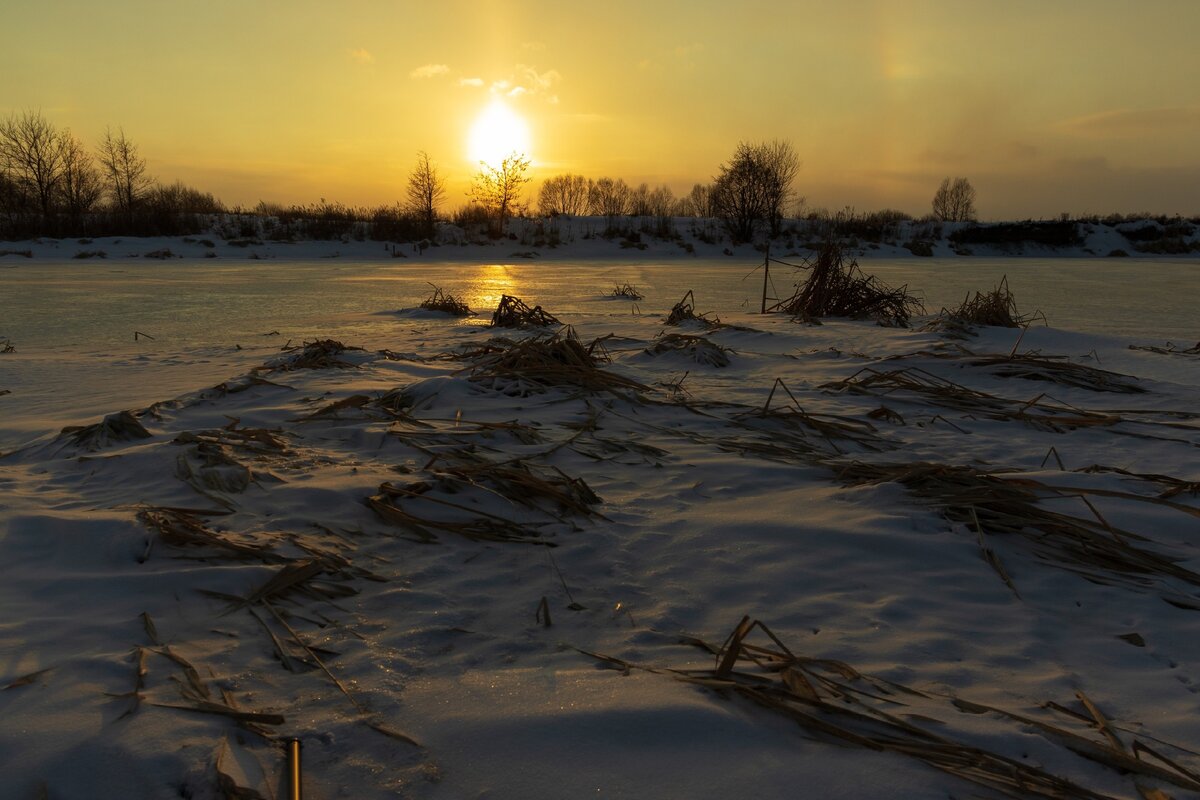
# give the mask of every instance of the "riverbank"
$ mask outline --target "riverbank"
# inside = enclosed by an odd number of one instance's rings
[[[425,261],[467,263],[538,261],[702,260],[728,258],[741,262],[763,258],[765,245],[732,244],[718,220],[681,217],[662,220],[655,218],[566,217],[510,220],[504,237],[492,238],[444,222],[435,241],[401,243],[372,240],[367,229],[349,228],[343,237],[319,240],[305,239],[265,218],[219,217],[204,234],[168,237],[100,237],[92,239],[43,239],[0,243],[0,266],[21,259],[236,259],[302,260],[324,258],[356,261],[413,258]],[[1110,223],[1090,222],[953,223],[908,221],[837,228],[840,241],[861,258],[957,258],[988,257],[1061,258],[1127,257],[1200,259],[1200,240],[1196,226],[1185,220],[1144,219]],[[825,226],[807,221],[790,221],[769,248],[772,257],[799,260],[810,255],[830,233]]]
[[[816,326],[704,304],[721,322],[669,326],[659,301],[630,314],[631,301],[598,292],[586,313],[557,311],[551,295],[536,299],[575,334],[487,328],[486,321],[395,307],[375,325],[289,343],[267,329],[221,356],[159,342],[143,364],[194,363],[197,377],[188,391],[111,409],[101,404],[81,428],[37,434],[1,458],[0,625],[0,766],[17,796],[215,797],[237,785],[269,797],[281,787],[280,736],[302,738],[309,795],[335,797],[794,797],[797,785],[826,797],[941,797],[1003,786],[1083,786],[1106,797],[1134,797],[1141,785],[1179,796],[1200,786],[1172,765],[1127,753],[1146,746],[1194,773],[1200,766],[1193,722],[1200,710],[1200,507],[1195,496],[1200,357],[1128,348],[1120,339],[1052,329],[917,330],[830,318]],[[97,370],[82,391],[102,396],[117,373]],[[767,628],[738,627],[744,614]],[[24,391],[0,402],[32,403]]]

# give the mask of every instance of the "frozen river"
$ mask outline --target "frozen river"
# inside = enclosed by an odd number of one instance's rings
[[[762,289],[762,269],[733,259],[655,264],[540,262],[487,265],[428,263],[304,261],[34,262],[0,264],[0,340],[10,339],[18,352],[0,357],[0,387],[13,393],[0,399],[0,451],[41,431],[204,386],[238,373],[287,341],[329,337],[374,348],[406,349],[405,336],[418,336],[423,321],[395,315],[395,310],[415,307],[435,284],[463,297],[485,319],[502,294],[514,294],[567,320],[633,312],[631,304],[606,298],[615,284],[629,282],[646,293],[637,309],[644,313],[664,312],[689,289],[694,290],[698,310],[724,316],[757,310]],[[1022,313],[1042,312],[1052,326],[1160,345],[1169,340],[1190,347],[1200,336],[1195,297],[1200,260],[973,258],[969,259],[864,259],[863,268],[891,285],[906,284],[924,298],[928,312],[959,303],[967,292],[992,288],[1005,274]],[[792,270],[776,265],[771,273],[775,296],[787,296],[796,279]],[[135,330],[155,338],[134,341]]]

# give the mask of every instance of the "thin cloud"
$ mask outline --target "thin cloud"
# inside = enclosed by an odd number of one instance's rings
[[[459,79],[458,84],[459,86],[468,87],[482,87],[484,83],[483,79],[476,77],[471,77],[467,78],[463,78]]]
[[[519,64],[514,67],[513,74],[505,78],[494,80],[488,88],[492,94],[514,98],[526,96],[546,96],[549,102],[554,103],[558,101],[557,96],[549,92],[561,79],[560,73],[553,69],[540,72],[535,68],[524,64]],[[460,85],[468,85],[477,86],[482,85],[483,81],[473,78],[470,84],[460,80]]]
[[[1138,110],[1120,109],[1075,118],[1059,122],[1058,127],[1067,132],[1085,136],[1104,137],[1137,137],[1151,134],[1200,128],[1200,107],[1167,107],[1162,108]]]
[[[358,49],[351,50],[349,54],[351,59],[358,64],[367,65],[373,64],[375,61],[373,54],[364,48],[356,48]]]
[[[444,75],[449,73],[450,69],[447,65],[430,63],[420,66],[410,72],[410,77],[416,79],[428,79]]]

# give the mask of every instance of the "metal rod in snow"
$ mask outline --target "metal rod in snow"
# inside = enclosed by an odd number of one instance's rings
[[[769,248],[769,244],[768,242],[764,260],[764,280],[763,284],[761,310],[760,313],[765,314],[766,312],[766,305],[769,270],[770,259]]]

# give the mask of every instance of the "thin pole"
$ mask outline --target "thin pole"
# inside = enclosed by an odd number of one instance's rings
[[[760,313],[765,314],[766,310],[767,289],[768,283],[770,257],[769,256],[769,244],[768,244],[764,260],[764,280],[763,284],[761,309]]]
[[[302,800],[301,789],[301,743],[299,738],[294,737],[286,740],[288,777],[288,800]]]

